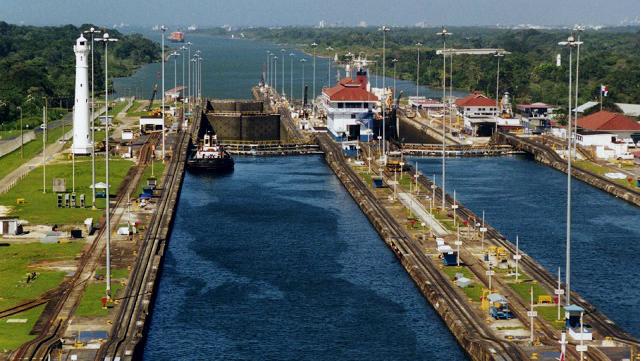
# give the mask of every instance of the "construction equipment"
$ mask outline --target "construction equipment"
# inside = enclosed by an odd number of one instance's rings
[[[489,313],[493,318],[498,320],[501,319],[511,319],[514,317],[508,306],[508,301],[501,295],[497,293],[493,293],[489,295],[488,294],[487,299],[489,303]]]
[[[157,84],[154,84],[154,86],[152,94],[150,98],[149,104],[147,108],[147,111],[151,112],[152,110],[153,103],[155,99],[157,92]]]

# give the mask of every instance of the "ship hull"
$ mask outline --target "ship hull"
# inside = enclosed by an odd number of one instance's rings
[[[228,173],[234,170],[234,160],[230,157],[228,158],[200,159],[191,158],[187,160],[187,169],[192,172],[209,173]]]

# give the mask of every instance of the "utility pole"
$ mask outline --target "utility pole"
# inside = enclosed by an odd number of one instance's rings
[[[331,87],[331,67],[332,61],[331,56],[332,55],[328,56],[328,81],[327,86],[328,88]],[[330,52],[333,50],[335,50],[330,46],[325,49],[329,52]]]
[[[289,55],[290,59],[290,99],[293,105],[294,100],[293,91],[293,60],[295,55],[294,53],[290,53]]]
[[[484,209],[482,212],[482,222],[480,230],[482,236],[481,241],[481,252],[484,253],[484,243],[485,233],[487,230],[487,228],[485,226],[485,221],[484,223],[485,215]]]
[[[314,104],[314,100],[316,96],[316,47],[319,45],[315,42],[314,41],[311,45],[313,49],[313,88],[311,100],[312,107],[312,111],[315,115]]]
[[[387,156],[386,133],[386,103],[387,93],[385,83],[386,58],[386,33],[390,31],[389,27],[384,26],[380,29],[383,31],[383,77],[382,81],[383,95],[383,100],[382,98],[381,103],[383,122],[383,131],[382,129],[383,137],[383,162],[386,166],[387,162]]]
[[[91,144],[92,160],[91,158],[92,166],[92,209],[96,210],[96,194],[95,185],[96,181],[95,176],[95,126],[94,122],[95,120],[95,101],[94,94],[95,96],[94,87],[95,82],[94,77],[94,35],[102,32],[92,27],[84,33],[91,33],[91,118],[89,123],[91,128]],[[105,113],[105,117],[109,116]]]
[[[518,269],[519,261],[521,258],[522,257],[520,253],[519,252],[519,238],[517,234],[516,239],[516,252],[513,258],[515,261],[515,282],[519,283],[518,282],[518,279],[519,273]]]
[[[575,39],[571,34],[566,41],[558,42],[559,45],[568,47],[569,51],[568,105],[567,139],[567,190],[566,213],[566,290],[566,305],[571,305],[571,229],[571,177],[572,171],[571,159],[572,143],[572,48],[581,44],[575,40]]]
[[[105,180],[106,186],[105,193],[106,201],[105,214],[106,220],[105,224],[106,236],[106,288],[105,290],[107,299],[111,301],[111,274],[110,249],[111,233],[110,210],[109,173],[109,118],[106,116],[105,129],[105,167],[106,173]],[[95,41],[102,41],[105,45],[105,114],[108,114],[108,43],[118,41],[118,39],[110,38],[108,33],[105,32],[102,38],[95,39]]]
[[[420,68],[420,48],[422,45],[421,41],[416,43],[417,51],[417,59],[416,78],[416,95],[418,98],[419,94],[419,80],[420,74],[419,76]]]
[[[304,93],[305,75],[305,69],[304,64],[305,66],[306,59],[302,58],[300,61],[302,69],[301,88],[301,100],[302,108],[304,105]]]
[[[165,32],[167,28],[163,24],[160,28],[161,32],[161,69],[162,77],[161,84],[162,89],[161,94],[161,101],[162,133],[162,160],[164,164],[165,158],[165,135],[166,137],[165,130],[165,59],[164,46]]]
[[[445,178],[445,136],[446,132],[445,125],[444,112],[441,120],[442,124],[442,184],[441,188],[442,192],[442,208],[445,212],[445,191],[446,187]],[[442,102],[445,111],[446,102],[445,98],[446,94],[446,57],[445,48],[446,40],[447,36],[451,36],[453,34],[448,32],[444,25],[441,31],[437,35],[441,36],[443,41],[443,77],[442,81],[443,91]],[[449,103],[448,106],[449,109]]]
[[[284,73],[285,65],[285,48],[281,49],[281,97],[284,97],[285,93],[285,71]]]
[[[576,25],[574,29],[577,39],[576,45],[577,49],[576,69],[575,84],[576,82],[575,89],[575,98],[574,107],[575,111],[574,120],[575,118],[574,127],[575,138],[576,137],[577,131],[578,107],[579,78],[579,65],[580,51],[580,47],[582,43],[580,40],[581,32],[585,30],[584,26]],[[574,147],[573,146],[575,161],[577,158],[576,146],[577,142],[576,138],[573,139]]]
[[[396,81],[397,76],[396,71],[397,67],[396,65],[398,61],[398,59],[394,58],[393,60],[392,58],[393,68],[393,94],[395,98],[397,96]]]
[[[500,60],[504,55],[504,54],[497,50],[495,54],[494,55],[497,59],[497,65],[496,86],[496,102],[495,117],[499,116],[498,115],[499,103],[499,88],[500,64]],[[495,121],[497,121],[496,118]]]
[[[43,176],[43,193],[46,193],[46,144],[47,122],[47,102],[46,97],[42,97],[44,98],[43,113],[43,149],[42,154]]]

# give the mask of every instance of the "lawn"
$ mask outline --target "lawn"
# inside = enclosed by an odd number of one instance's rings
[[[605,172],[606,173],[616,172],[609,168],[602,166],[590,161],[582,160],[578,160],[574,162],[573,161],[573,165],[579,168],[604,176]],[[639,191],[639,189],[625,179],[612,179],[605,177],[608,179],[632,190]],[[636,182],[636,178],[632,181]]]
[[[560,321],[557,321],[557,305],[548,305],[544,306],[537,306],[536,309],[538,316],[549,322],[557,329],[561,331],[564,327],[565,322],[564,319],[564,313],[565,315],[564,307],[561,307],[560,313],[561,319]]]
[[[36,134],[36,139],[30,142],[24,144],[24,155],[22,158],[20,148],[18,148],[14,151],[5,155],[0,158],[0,180],[24,163],[34,157],[42,151],[42,133]],[[52,130],[48,131],[46,144],[51,144],[59,139],[62,135],[62,128],[59,127]],[[67,131],[71,129],[66,127]]]
[[[75,316],[82,317],[92,317],[107,316],[110,310],[102,307],[101,299],[105,296],[105,281],[90,282],[85,289],[84,293],[75,313]],[[112,298],[119,298],[119,293],[124,287],[119,280],[114,277],[112,279],[111,286]]]
[[[30,335],[31,330],[40,316],[44,309],[45,305],[41,305],[32,309],[1,319],[0,320],[0,350],[15,350],[21,345],[31,340],[37,336],[35,335]],[[7,319],[27,319],[27,323],[7,323]]]
[[[146,167],[137,187],[136,192],[133,196],[137,196],[143,192],[143,187],[147,186],[147,180],[152,174],[152,168],[150,163]],[[160,160],[155,160],[153,163],[153,173],[157,180],[158,187],[160,185],[159,182],[164,170],[165,164]]]
[[[127,106],[128,102],[129,101],[118,101],[109,111],[109,115],[114,117],[114,118]]]
[[[62,178],[66,179],[67,192],[72,192],[72,167],[71,162],[67,161],[60,163],[48,165],[46,171],[47,182],[46,180],[47,193],[42,193],[42,167],[37,167],[8,192],[0,196],[0,204],[13,207],[11,214],[27,220],[33,224],[78,224],[83,222],[85,218],[91,217],[98,218],[104,213],[100,210],[94,210],[90,209],[92,193],[91,188],[91,161],[88,157],[84,159],[76,161],[76,190],[77,195],[85,194],[87,208],[57,208],[57,195],[52,192],[52,178]],[[116,193],[122,180],[134,163],[129,160],[116,159],[110,161],[110,187],[112,195]],[[101,157],[96,159],[96,182],[104,181],[105,175],[105,159]],[[99,197],[96,204],[98,208],[104,208],[105,200]],[[16,205],[16,198],[23,198],[26,203],[22,205]]]
[[[5,247],[0,247],[0,309],[6,309],[28,300],[34,299],[45,292],[60,285],[67,272],[35,268],[31,265],[44,261],[63,261],[72,260],[81,253],[85,242],[70,242],[58,244],[46,244],[34,242],[34,243],[15,244]],[[26,282],[26,274],[33,271],[40,273],[36,279],[28,284]]]
[[[525,302],[529,303],[531,298],[530,295],[530,288],[533,287],[534,301],[536,303],[539,295],[549,295],[541,285],[537,283],[529,282],[522,282],[520,283],[510,283],[509,285]]]
[[[464,277],[469,278],[467,279],[475,280],[476,278],[468,268],[462,266],[458,267],[454,266],[450,266],[448,267],[443,267],[442,269],[448,276],[450,280],[454,280],[456,273],[462,273]],[[473,282],[471,285],[462,289],[468,298],[475,302],[480,302],[480,298],[482,293],[483,286],[476,282]]]
[[[140,116],[142,112],[146,113],[146,107],[140,108],[143,104],[143,101],[141,101],[135,100],[132,105],[127,112],[127,116]],[[144,102],[145,104],[148,102]]]

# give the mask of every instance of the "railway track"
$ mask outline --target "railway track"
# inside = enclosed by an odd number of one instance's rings
[[[151,219],[150,227],[139,247],[138,256],[130,277],[130,281],[127,285],[126,290],[128,297],[123,299],[119,309],[118,315],[112,327],[109,340],[103,344],[96,354],[95,360],[109,360],[129,358],[133,356],[134,348],[138,338],[142,336],[137,330],[142,328],[141,313],[145,312],[146,316],[147,309],[144,305],[144,298],[152,292],[153,282],[149,281],[150,275],[155,266],[154,259],[162,251],[160,244],[165,241],[162,237],[162,232],[172,220],[167,214],[173,211],[175,201],[170,194],[177,184],[182,181],[183,171],[177,168],[183,166],[186,158],[186,148],[189,136],[188,132],[181,132],[177,143],[178,159],[171,161],[166,177],[163,183],[163,193],[159,204]]]
[[[383,233],[388,233],[387,236],[393,239],[400,249],[397,255],[401,258],[415,258],[414,267],[407,271],[411,273],[418,272],[421,277],[412,277],[420,288],[424,287],[416,280],[420,278],[429,281],[429,287],[434,289],[441,299],[461,321],[468,333],[467,341],[484,345],[487,350],[494,350],[493,357],[497,360],[527,360],[528,356],[515,344],[506,340],[497,339],[483,320],[479,318],[466,300],[462,299],[458,293],[453,289],[451,284],[434,265],[432,260],[424,254],[419,244],[413,241],[402,226],[397,223],[387,211],[380,205],[378,200],[361,180],[347,164],[342,156],[341,149],[324,134],[318,138],[326,150],[331,148],[331,152],[326,152],[328,158],[340,165],[345,175],[348,179],[343,181],[356,187],[361,195],[372,206],[368,208],[377,220],[383,223],[382,227]],[[355,197],[356,202],[361,204],[360,200]]]
[[[43,360],[47,358],[51,350],[60,343],[60,339],[66,328],[65,321],[59,316],[64,307],[70,303],[72,312],[77,306],[85,284],[91,278],[83,275],[89,266],[92,272],[97,266],[96,262],[103,251],[97,252],[98,245],[106,229],[103,221],[99,226],[99,230],[89,249],[82,255],[77,270],[68,282],[58,298],[51,314],[45,325],[45,331],[32,340],[24,344],[10,356],[11,360],[19,361],[26,360]],[[150,138],[141,151],[138,164],[131,168],[121,184],[115,204],[111,209],[111,216],[115,218],[116,211],[127,198],[128,194],[135,189],[144,171],[144,165],[151,159],[151,148],[160,137],[156,136]],[[44,300],[40,299],[29,304],[27,309],[35,307],[37,303]],[[51,299],[39,304],[55,300]],[[112,222],[115,226],[119,222]]]
[[[628,345],[637,349],[639,348],[639,344],[637,340],[626,332],[621,329],[593,306],[576,293],[572,292],[573,303],[585,309],[585,314],[588,318],[586,322],[598,327],[598,329],[602,335],[611,337],[615,340]],[[528,255],[520,251],[522,257],[519,265],[523,271],[529,275],[543,286],[549,291],[553,291],[557,286],[557,280],[544,268]],[[516,247],[494,228],[486,224],[486,243],[504,247],[512,255],[516,254]],[[463,221],[467,221],[470,224],[475,224],[480,218],[470,210],[458,203],[457,217]],[[599,360],[609,360],[598,348],[591,348],[590,355],[590,359]],[[419,183],[426,189],[430,189],[432,182],[423,176],[419,175]],[[558,341],[559,338],[556,333],[548,330],[544,333],[553,340]],[[451,206],[453,203],[453,198],[446,193],[446,205]],[[437,186],[435,194],[438,201],[441,202],[441,189]],[[574,349],[568,348],[568,354],[578,357],[578,353]],[[523,301],[516,297],[521,307],[527,308]],[[413,175],[415,170],[412,168],[409,172]],[[478,279],[483,279],[482,275],[477,275]],[[526,318],[526,324],[529,324]]]

